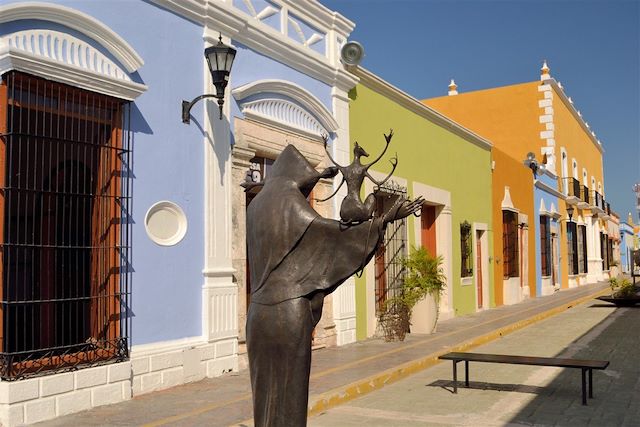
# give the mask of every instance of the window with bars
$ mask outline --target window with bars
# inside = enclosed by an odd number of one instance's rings
[[[3,75],[0,90],[0,237],[0,278],[0,378],[14,379],[46,372],[73,369],[79,366],[128,358],[129,235],[130,165],[130,134],[125,130],[128,126],[128,102],[13,71]]]
[[[578,269],[578,273],[580,274],[585,272],[584,267],[584,263],[586,259],[586,254],[584,251],[584,239],[585,235],[582,231],[583,225],[577,225],[577,244],[576,251],[577,249]]]
[[[518,246],[519,242],[518,235],[518,214],[519,213],[507,210],[503,210],[503,276],[506,280],[511,277],[519,277],[519,250]]]
[[[579,225],[578,230],[581,237],[581,242],[580,248],[581,256],[581,260],[580,273],[587,273],[588,271],[587,243],[587,236],[586,225]]]
[[[389,224],[386,229],[383,242],[379,247],[375,255],[375,287],[376,315],[384,311],[387,299],[400,295],[402,285],[406,275],[406,271],[401,260],[407,256],[406,227],[406,218]],[[406,197],[406,190],[399,188],[384,187],[376,190],[376,206],[377,214],[380,215],[389,210],[400,196]]]
[[[601,254],[602,262],[602,266],[603,270],[609,270],[609,263],[607,243],[608,240],[607,235],[602,232],[600,232]]]
[[[551,242],[550,221],[550,217],[545,215],[540,215],[540,236],[541,258],[541,276],[551,276]]]
[[[575,275],[579,273],[578,260],[578,249],[577,228],[577,224],[574,222],[567,222],[566,226],[567,230],[568,259],[568,274]]]
[[[472,246],[471,229],[471,225],[465,221],[460,226],[461,252],[461,277],[464,278],[473,276]]]

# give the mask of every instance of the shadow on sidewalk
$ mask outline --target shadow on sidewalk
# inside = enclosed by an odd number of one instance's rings
[[[640,406],[637,399],[640,392],[640,365],[639,361],[640,339],[640,311],[632,308],[617,308],[610,316],[590,331],[576,340],[556,356],[580,359],[594,359],[611,361],[609,367],[603,371],[593,371],[593,389],[594,399],[588,399],[588,406],[581,405],[581,376],[579,370],[571,369],[563,369],[546,387],[535,387],[544,391],[536,393],[536,397],[511,418],[511,422],[529,425],[582,426],[636,426],[640,424]],[[594,308],[602,305],[593,303]]]
[[[543,394],[546,388],[538,386],[519,384],[513,384],[495,383],[470,381],[468,387],[464,385],[464,381],[458,381],[458,388],[481,390],[502,391],[535,394]],[[438,380],[426,385],[428,387],[439,387],[453,394],[453,381],[442,380]]]

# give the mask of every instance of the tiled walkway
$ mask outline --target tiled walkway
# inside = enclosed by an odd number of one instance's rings
[[[559,313],[581,302],[589,300],[596,294],[608,289],[606,282],[562,291],[550,296],[532,299],[516,305],[502,307],[440,322],[436,333],[429,335],[410,334],[403,343],[387,343],[376,338],[344,346],[314,351],[310,387],[310,415],[322,414],[328,408],[344,403],[412,375],[436,364],[438,355],[454,348],[459,350],[480,345]],[[128,426],[132,425],[223,426],[238,424],[251,424],[251,397],[248,371],[243,371],[138,397],[124,403],[103,407],[38,424],[42,426]]]
[[[581,373],[579,369],[567,369],[533,366],[470,363],[470,379],[469,388],[464,387],[464,374],[459,374],[458,394],[452,394],[452,362],[441,363],[375,392],[323,412],[309,419],[309,427],[348,427],[357,426],[378,427],[401,426],[405,427],[444,426],[548,426],[570,427],[599,426],[640,426],[640,406],[637,399],[640,388],[640,365],[637,357],[640,341],[637,331],[640,327],[640,307],[619,308],[593,300],[478,347],[474,352],[606,360],[611,363],[606,370],[593,372],[593,399],[588,399],[588,405],[583,407],[581,399]]]

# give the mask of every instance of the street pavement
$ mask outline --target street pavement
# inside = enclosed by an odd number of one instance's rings
[[[583,406],[581,400],[581,369],[572,369],[481,363],[470,363],[470,388],[464,388],[464,373],[458,370],[458,394],[452,394],[452,362],[442,363],[344,405],[338,406],[310,419],[309,427],[395,426],[640,426],[640,365],[639,361],[640,343],[640,308],[616,308],[607,304],[591,301],[476,348],[473,352],[535,356],[609,360],[611,365],[604,371],[594,371],[594,399],[588,399],[588,406]]]
[[[510,423],[553,425],[560,419],[567,425],[587,425],[595,420],[606,423],[592,425],[622,425],[632,419],[640,420],[640,414],[631,403],[631,396],[640,392],[634,349],[638,347],[637,333],[640,320],[637,310],[594,306],[592,297],[608,290],[605,282],[562,291],[550,296],[531,299],[519,304],[484,311],[439,322],[437,332],[429,335],[409,334],[404,342],[387,343],[379,339],[371,339],[344,346],[314,350],[310,386],[310,426],[395,425],[401,426],[426,425],[502,425]],[[247,370],[137,397],[124,403],[106,406],[37,424],[41,426],[230,426],[251,426],[251,391]],[[459,388],[458,396],[451,393],[451,362],[438,362],[437,356],[449,351],[472,350],[477,351],[545,356],[566,355],[585,358],[604,358],[613,362],[607,371],[594,373],[594,399],[587,408],[580,404],[580,371],[507,365],[471,364],[471,389]],[[625,389],[618,388],[628,373],[634,378],[624,381]],[[623,362],[612,360],[627,354]],[[614,417],[612,423],[605,422],[606,416]],[[616,328],[622,322],[627,322],[625,327]]]

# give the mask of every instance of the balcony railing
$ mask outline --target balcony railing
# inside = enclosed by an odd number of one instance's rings
[[[604,199],[602,195],[598,192],[594,190],[593,192],[593,196],[592,205],[595,209],[603,213],[606,211],[606,207]]]
[[[581,200],[586,203],[588,204],[590,203],[589,190],[587,186],[582,186]]]
[[[574,197],[580,200],[581,190],[581,186],[579,181],[575,178],[569,177],[565,177],[567,178],[563,178],[564,189],[565,193],[568,197]]]

